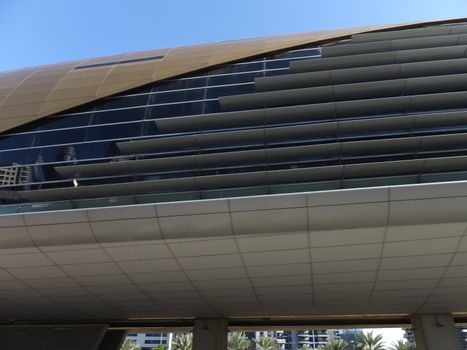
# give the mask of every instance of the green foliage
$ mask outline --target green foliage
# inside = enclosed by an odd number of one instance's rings
[[[298,350],[313,350],[309,344],[305,344]]]
[[[251,344],[251,342],[246,338],[245,333],[241,332],[234,332],[229,334],[228,339],[228,350],[244,350],[248,349]]]
[[[277,340],[271,337],[266,336],[262,336],[259,340],[256,340],[256,349],[261,350],[279,350],[280,348],[278,343]]]
[[[172,347],[173,350],[190,350],[192,349],[193,337],[191,333],[183,333],[176,336],[173,342]]]
[[[141,348],[139,344],[135,341],[130,339],[125,339],[121,347],[121,350],[141,350]]]
[[[398,340],[398,341],[392,344],[390,348],[390,350],[415,350],[415,346],[411,344],[404,340]]]
[[[357,344],[357,349],[360,350],[385,350],[384,342],[382,340],[383,338],[381,334],[373,335],[373,332],[369,332],[365,333],[363,332],[359,332],[357,336],[358,346]]]
[[[158,344],[160,345],[157,345],[151,348],[153,349],[150,350],[167,350],[167,346],[162,344]]]
[[[340,339],[332,339],[325,344],[318,347],[318,350],[346,350],[348,345],[349,344],[345,341]]]

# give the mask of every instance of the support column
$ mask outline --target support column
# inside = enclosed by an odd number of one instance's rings
[[[417,314],[412,316],[412,325],[415,336],[417,350],[437,350],[441,349],[446,350],[460,350],[460,345],[452,315],[448,314]]]
[[[227,319],[195,319],[193,333],[193,350],[227,350],[227,328],[228,324]]]

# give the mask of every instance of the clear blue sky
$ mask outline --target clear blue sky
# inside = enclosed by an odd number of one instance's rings
[[[233,39],[374,24],[393,23],[408,21],[460,17],[467,17],[467,0],[228,0],[33,0],[0,0],[0,71],[62,61],[156,48]]]

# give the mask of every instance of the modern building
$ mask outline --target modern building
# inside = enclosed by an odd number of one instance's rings
[[[334,339],[339,338],[338,332],[333,330],[284,330],[286,331],[277,332],[277,338],[282,344],[281,350],[300,350],[304,346],[308,346],[312,349],[318,349],[318,347],[325,344],[330,340]]]
[[[257,327],[338,328],[336,324],[413,324],[419,349],[455,349],[458,345],[454,326],[466,317],[467,233],[467,19],[432,22],[369,27],[215,43],[142,52],[22,69],[0,74],[0,167],[16,166],[31,170],[26,181],[3,184],[0,192],[7,203],[0,205],[0,322],[0,341],[5,344],[21,339],[25,344],[5,348],[24,349],[34,340],[35,348],[60,349],[75,338],[75,349],[116,349],[126,328],[155,326],[194,329],[194,350],[225,349],[226,330]]]
[[[167,350],[172,350],[171,348],[173,333],[163,333],[157,332],[155,333],[128,333],[127,338],[134,341],[140,345],[141,350],[151,350],[158,345],[165,345]]]
[[[464,327],[457,327],[456,330],[458,338],[460,345],[460,349],[463,350],[467,350],[467,329]],[[405,329],[404,339],[405,338],[411,344],[415,346],[416,344],[415,339],[415,335],[413,329]]]

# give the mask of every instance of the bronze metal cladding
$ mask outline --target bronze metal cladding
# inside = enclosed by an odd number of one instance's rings
[[[214,43],[154,50],[82,60],[22,69],[0,73],[0,133],[24,124],[98,99],[119,93],[139,86],[188,73],[209,67],[250,57],[309,44],[316,44],[348,37],[354,34],[391,29],[416,27],[421,25],[447,23],[460,20],[459,19],[424,23],[418,22],[394,25],[387,25],[315,32]]]

